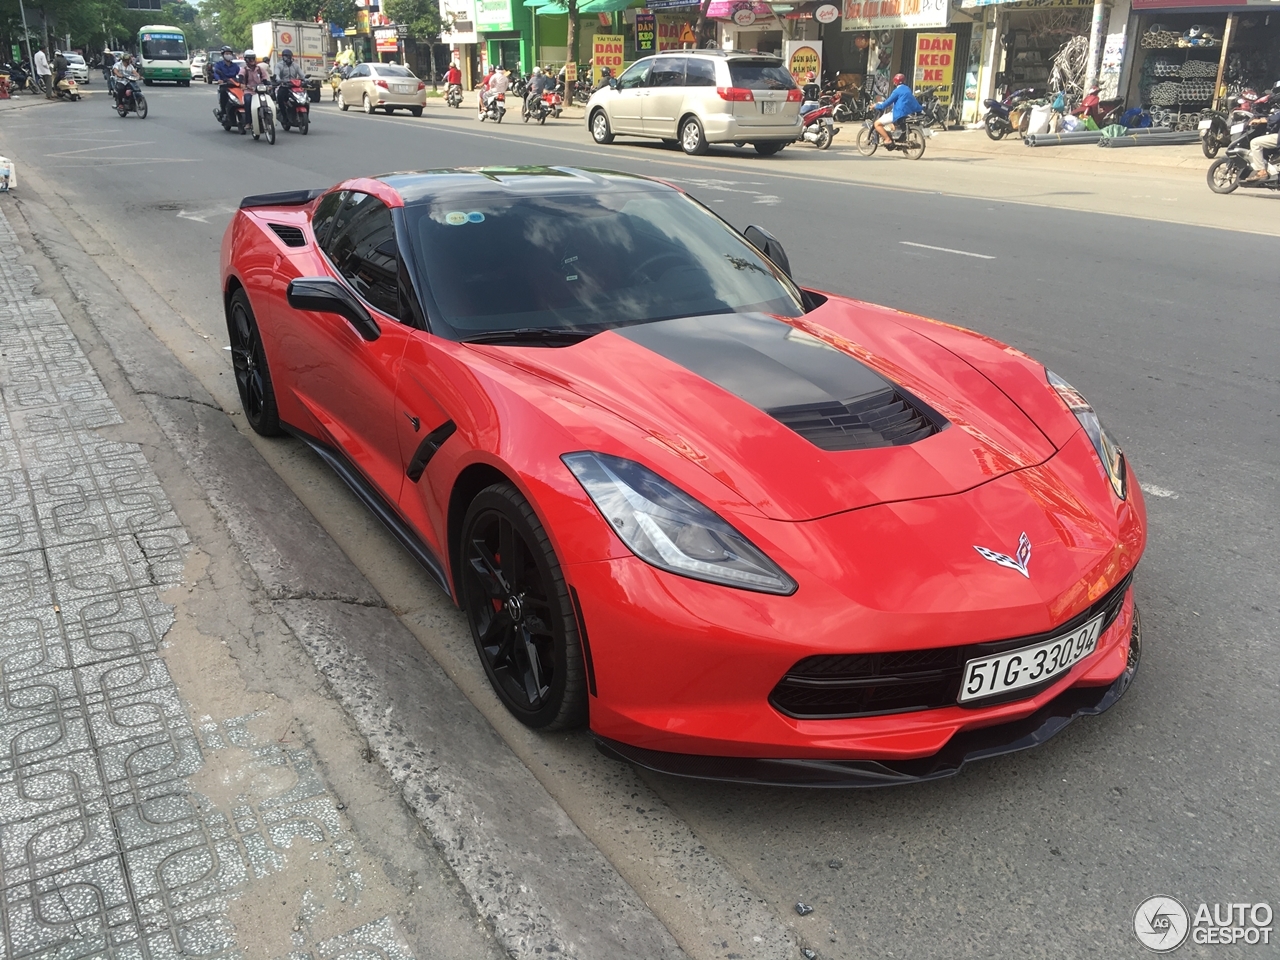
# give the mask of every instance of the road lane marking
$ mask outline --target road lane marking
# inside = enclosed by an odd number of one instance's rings
[[[1175,499],[1179,499],[1179,494],[1172,490],[1151,484],[1141,483],[1140,486],[1143,491],[1148,494],[1160,498]]]
[[[931,250],[987,260],[993,260],[997,257],[988,255],[931,245],[907,241],[899,241],[900,245],[904,245]]]

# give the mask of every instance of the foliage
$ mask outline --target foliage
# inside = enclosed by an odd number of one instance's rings
[[[319,14],[326,21],[345,26],[354,24],[356,20],[356,0],[204,0],[200,8],[201,19],[206,21],[210,37],[226,43],[240,51],[251,43],[251,24],[272,19],[314,21]]]
[[[393,23],[407,25],[410,37],[424,41],[436,39],[441,31],[442,25],[439,0],[384,0],[384,10]]]

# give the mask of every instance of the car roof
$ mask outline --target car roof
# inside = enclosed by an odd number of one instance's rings
[[[628,192],[671,193],[680,191],[666,183],[634,174],[599,169],[562,166],[514,166],[510,167],[454,168],[387,174],[377,178],[397,192],[407,207],[440,199],[547,196],[593,195]]]
[[[722,59],[735,59],[770,60],[782,63],[781,59],[773,54],[755,53],[738,50],[703,49],[695,50],[679,50],[673,49],[658,52],[652,56],[688,56],[692,55]]]

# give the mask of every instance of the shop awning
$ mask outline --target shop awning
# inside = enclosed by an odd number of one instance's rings
[[[634,0],[586,0],[586,2],[580,3],[578,8],[580,13],[594,14],[605,13],[614,13],[628,8],[632,6],[641,6]]]
[[[740,0],[712,0],[707,9],[706,16],[710,19],[721,19],[725,20],[732,19],[734,14],[742,5]],[[773,9],[768,3],[756,2],[752,6],[752,12],[758,17],[772,17]]]

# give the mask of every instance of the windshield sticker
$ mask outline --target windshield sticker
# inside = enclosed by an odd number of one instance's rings
[[[445,222],[450,225],[462,225],[468,222],[468,217],[466,213],[460,212],[450,212],[445,215]]]
[[[466,216],[467,221],[471,223],[482,223],[485,219],[484,214],[479,212],[469,212]]]

